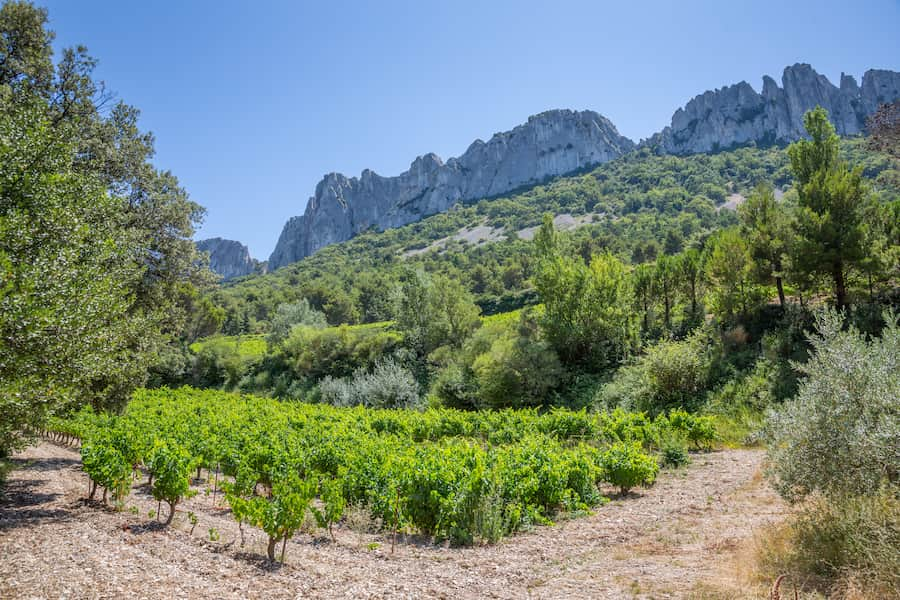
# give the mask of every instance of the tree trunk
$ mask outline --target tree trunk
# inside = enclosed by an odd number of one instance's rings
[[[97,489],[97,483],[91,479],[90,486],[89,500],[94,500],[96,491]]]
[[[666,327],[669,328],[671,327],[670,318],[670,305],[671,303],[668,294],[666,294],[664,299],[665,315],[665,319]]]
[[[103,504],[106,504],[107,502],[107,493],[108,491],[106,487],[104,487],[103,490],[102,500]]]
[[[782,278],[780,276],[775,278],[776,285],[778,293],[779,301],[781,307],[784,308],[786,300],[784,291],[783,286]]]
[[[275,552],[277,543],[279,538],[269,537],[268,541],[267,550],[267,555],[269,560],[275,562]]]
[[[285,555],[286,545],[288,538],[286,535],[283,539],[282,544],[281,558],[280,560],[283,565],[285,560]]]
[[[835,288],[836,304],[838,309],[841,310],[847,305],[847,296],[846,285],[842,265],[840,264],[835,267],[832,275],[834,282]]]
[[[170,525],[173,519],[175,512],[175,507],[177,503],[178,502],[174,503],[168,503],[169,505],[169,509],[170,509],[166,520],[165,523],[166,526]]]
[[[696,284],[693,280],[691,283],[691,311],[692,317],[696,316],[697,311],[696,288]]]

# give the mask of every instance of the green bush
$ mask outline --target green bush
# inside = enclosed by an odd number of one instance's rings
[[[303,298],[296,302],[279,304],[272,318],[267,343],[271,346],[276,346],[282,343],[289,335],[292,329],[297,326],[303,326],[313,328],[324,328],[328,326],[325,314],[312,308],[307,299]]]
[[[176,505],[185,497],[191,493],[190,486],[190,475],[195,465],[195,461],[187,450],[182,447],[161,443],[152,450],[148,464],[148,468],[153,477],[152,490],[153,497],[159,501],[165,501],[169,506],[169,512],[165,524],[170,524],[173,519]]]
[[[226,494],[226,499],[240,517],[251,525],[261,528],[268,535],[267,554],[270,561],[274,561],[276,557],[276,549],[278,542],[282,542],[281,562],[284,562],[286,542],[300,529],[303,524],[312,500],[315,496],[316,488],[315,481],[311,479],[301,479],[295,472],[287,471],[275,475],[270,496],[265,497],[253,495],[248,497],[232,493]]]
[[[547,402],[548,393],[558,385],[563,371],[555,352],[548,344],[529,335],[517,335],[498,339],[491,346],[489,351],[478,356],[472,366],[478,388],[479,405],[483,408],[516,408],[528,406],[540,406]]]
[[[295,379],[306,379],[314,381],[330,376],[336,378],[349,376],[359,369],[371,369],[379,359],[393,354],[399,348],[402,338],[399,333],[389,330],[384,327],[353,327],[344,326],[319,329],[304,327],[294,327],[283,344],[283,348],[276,361],[283,364],[286,370],[290,371]]]
[[[718,438],[714,417],[710,416],[703,416],[692,414],[682,410],[674,410],[669,413],[667,417],[668,424],[670,428],[683,434],[689,442],[693,443],[696,448],[701,449],[710,449],[712,445]]]
[[[835,496],[875,493],[885,482],[900,486],[900,445],[897,441],[900,434],[900,413],[897,409],[900,392],[900,330],[895,317],[889,317],[881,338],[868,340],[852,327],[844,329],[840,313],[828,310],[817,317],[818,333],[809,337],[815,353],[807,364],[797,366],[806,375],[796,399],[771,412],[767,429],[769,466],[768,475],[780,493],[789,500],[798,500],[815,490]]]
[[[654,482],[659,469],[657,461],[652,457],[642,452],[640,444],[635,442],[616,442],[601,454],[600,460],[604,480],[619,488],[621,494],[625,496],[631,488],[639,485],[648,486]]]
[[[710,357],[705,345],[705,336],[698,334],[684,341],[665,341],[649,347],[644,355],[631,364],[620,369],[612,381],[601,388],[596,403],[608,407],[620,406],[627,409],[645,411],[653,416],[675,408],[698,410],[703,404],[710,385]]]
[[[662,436],[660,443],[660,461],[662,466],[678,468],[686,465],[690,463],[690,457],[688,451],[688,446],[686,437],[681,432],[671,432]]]
[[[423,402],[418,390],[418,385],[412,373],[390,357],[377,362],[371,373],[358,369],[351,378],[334,379],[328,376],[319,383],[320,398],[323,402],[337,406],[364,406],[372,408],[421,408]]]
[[[108,438],[100,437],[84,443],[80,451],[81,455],[83,468],[90,478],[92,483],[89,497],[93,499],[97,486],[104,487],[103,499],[106,499],[107,490],[112,492],[113,501],[120,502],[128,495],[130,490],[133,470],[132,465],[114,446]]]

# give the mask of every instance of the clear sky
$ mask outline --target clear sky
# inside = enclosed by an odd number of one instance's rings
[[[157,167],[171,169],[208,213],[198,237],[222,236],[248,243],[254,258],[267,259],[287,218],[301,214],[320,177],[331,170],[357,176],[365,167],[387,176],[405,171],[416,156],[434,151],[444,159],[461,154],[474,139],[512,128],[530,115],[552,108],[593,109],[610,118],[622,134],[638,141],[667,125],[674,110],[698,93],[745,79],[759,91],[764,73],[779,81],[784,66],[805,61],[836,83],[842,70],[860,79],[866,68],[900,69],[900,0],[647,2],[454,0],[450,1],[207,1],[37,0],[48,8],[58,47],[84,44],[100,62],[97,74],[119,98],[142,109],[141,127],[156,134]]]

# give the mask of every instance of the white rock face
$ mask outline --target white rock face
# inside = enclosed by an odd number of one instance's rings
[[[346,240],[371,227],[380,230],[405,225],[446,210],[458,202],[490,197],[617,158],[635,147],[632,141],[620,135],[611,121],[592,111],[552,110],[537,115],[510,131],[494,135],[487,143],[476,139],[462,156],[443,162],[434,153],[418,157],[406,172],[394,177],[384,177],[366,169],[357,179],[331,172],[320,181],[302,216],[293,217],[285,224],[268,264],[272,270],[301,259],[330,244]],[[771,77],[764,77],[761,94],[745,82],[700,94],[673,115],[671,125],[642,143],[662,153],[677,154],[712,152],[753,143],[764,145],[791,142],[804,136],[803,114],[818,104],[827,109],[839,135],[852,135],[862,132],[866,119],[880,104],[900,98],[900,73],[884,70],[870,70],[865,73],[860,87],[852,76],[842,75],[838,88],[806,64],[796,64],[784,69],[781,88]]]
[[[839,135],[854,135],[863,131],[866,117],[873,113],[879,104],[900,98],[900,73],[886,70],[869,70],[864,75],[860,87],[852,76],[842,74],[839,87],[834,86],[825,76],[818,74],[809,64],[794,64],[783,71],[781,88],[771,77],[764,76],[762,92],[758,93],[745,81],[697,96],[675,112],[670,126],[643,143],[668,154],[685,154],[717,151],[751,143],[766,144],[792,142],[804,136],[803,114],[818,105],[825,108]]]
[[[460,157],[443,162],[434,153],[418,157],[407,172],[395,177],[383,177],[367,169],[356,179],[336,173],[327,174],[317,186],[303,216],[293,217],[286,224],[269,261],[269,268],[275,269],[301,259],[330,244],[346,240],[371,227],[381,230],[405,225],[448,209],[456,203],[504,194],[521,186],[536,184],[548,178],[568,173],[613,159],[633,149],[635,143],[619,134],[609,119],[590,111],[553,110],[530,117],[526,123],[507,132],[495,134],[487,143],[477,139]]]
[[[262,270],[259,262],[251,258],[248,247],[237,241],[216,237],[199,241],[195,244],[200,252],[208,252],[210,256],[210,270],[222,276],[223,280],[226,280],[250,274]]]

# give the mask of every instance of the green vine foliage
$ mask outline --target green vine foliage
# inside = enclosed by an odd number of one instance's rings
[[[128,480],[133,465],[146,463],[153,479],[153,496],[170,504],[170,517],[179,501],[190,493],[190,476],[195,468],[220,469],[226,499],[243,534],[245,525],[261,528],[269,537],[271,558],[275,559],[276,545],[293,537],[310,513],[320,527],[331,532],[348,504],[362,506],[389,531],[409,531],[458,544],[490,542],[535,525],[550,523],[559,513],[580,513],[605,502],[598,486],[606,481],[624,489],[653,483],[658,469],[656,455],[662,440],[675,436],[706,445],[716,436],[710,420],[678,411],[654,417],[620,410],[596,413],[558,409],[543,413],[530,409],[469,412],[451,409],[403,410],[297,403],[210,390],[164,388],[138,391],[122,415],[110,416],[85,410],[53,424],[78,433],[84,440],[85,469],[99,483]],[[104,472],[117,469],[117,477],[107,478]]]

